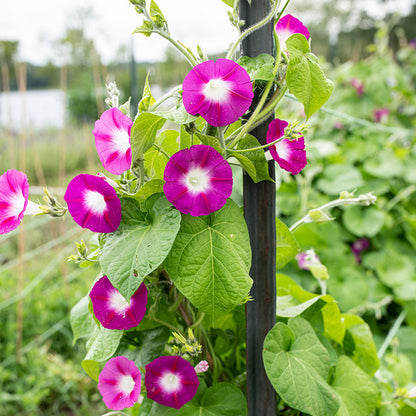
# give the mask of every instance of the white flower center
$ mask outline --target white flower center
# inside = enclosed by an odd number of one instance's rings
[[[204,86],[203,91],[205,98],[211,101],[216,102],[227,100],[229,93],[230,88],[229,87],[230,82],[220,79],[212,79]]]
[[[101,193],[97,192],[98,191],[87,190],[84,195],[86,207],[95,214],[102,214],[106,211],[107,207],[104,197]]]
[[[118,386],[123,393],[127,395],[129,395],[132,391],[134,389],[135,385],[134,379],[129,375],[125,375],[121,377],[119,381]]]
[[[177,375],[174,374],[169,372],[170,373],[166,373],[161,377],[160,382],[161,386],[164,391],[169,393],[172,392],[177,391],[180,387],[181,386],[180,379]]]
[[[10,200],[10,214],[14,216],[17,216],[22,213],[23,209],[24,209],[25,199],[24,195],[20,193],[15,193],[17,194],[13,194],[13,196]]]
[[[281,159],[286,160],[286,161],[290,159],[291,151],[288,141],[286,139],[280,141],[275,145],[277,154]]]
[[[195,193],[200,193],[205,191],[209,185],[209,177],[205,170],[198,168],[194,168],[189,170],[185,177],[185,184],[190,192]]]
[[[129,304],[124,297],[120,294],[118,290],[113,290],[110,295],[109,304],[110,302],[110,308],[114,310],[118,313],[123,315],[130,306]]]
[[[129,139],[130,141],[129,135],[127,131],[122,129],[118,129],[113,131],[112,135],[113,139],[113,142],[115,146],[120,153],[124,153],[130,148],[130,144]]]

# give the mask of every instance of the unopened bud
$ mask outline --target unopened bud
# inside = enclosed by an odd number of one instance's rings
[[[206,372],[209,368],[209,365],[207,361],[206,360],[202,360],[195,366],[195,370],[197,374],[200,373]]]

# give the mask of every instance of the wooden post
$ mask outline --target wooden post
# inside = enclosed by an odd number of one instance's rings
[[[248,416],[276,416],[276,394],[266,375],[262,361],[263,342],[266,335],[276,322],[276,244],[275,201],[276,195],[275,182],[265,181],[255,184],[248,175],[244,175],[244,212],[250,236],[252,251],[252,265],[250,274],[254,281],[251,295],[254,300],[246,304],[246,345]],[[262,53],[274,54],[273,34],[273,20],[265,26],[247,37],[242,44],[242,55],[254,57]],[[243,29],[251,26],[264,18],[270,10],[270,0],[251,0],[251,4],[246,0],[240,0],[240,18],[246,22]],[[270,119],[251,132],[263,145],[266,141],[266,133]],[[274,162],[269,162],[269,168],[270,176],[275,179]],[[255,95],[252,107],[256,105],[259,97]]]

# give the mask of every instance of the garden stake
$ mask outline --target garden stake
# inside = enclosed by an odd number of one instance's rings
[[[263,342],[266,335],[276,322],[276,236],[275,213],[275,183],[271,181],[263,181],[256,184],[248,175],[244,175],[244,212],[249,232],[252,251],[252,264],[250,274],[254,281],[251,293],[253,300],[246,303],[246,343],[248,416],[276,416],[276,394],[265,373],[262,358]],[[273,18],[267,25],[248,36],[242,43],[242,54],[253,57],[263,53],[273,54],[274,50],[273,41]],[[240,4],[240,19],[245,21],[245,28],[256,23],[266,16],[270,8],[269,0],[251,0],[251,6],[247,0],[243,0]],[[267,120],[253,130],[252,134],[259,139],[261,144],[265,144],[268,125],[271,120]],[[274,162],[269,162],[269,169],[270,177],[274,180]],[[260,96],[255,95],[253,109]]]

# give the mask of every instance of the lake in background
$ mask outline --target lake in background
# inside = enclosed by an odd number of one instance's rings
[[[16,91],[5,93],[0,93],[0,128],[7,128],[14,132],[19,132],[25,129],[43,129],[52,127],[61,129],[64,125],[66,112],[66,96],[64,91],[56,89],[50,89],[48,90],[29,90],[23,93]]]

